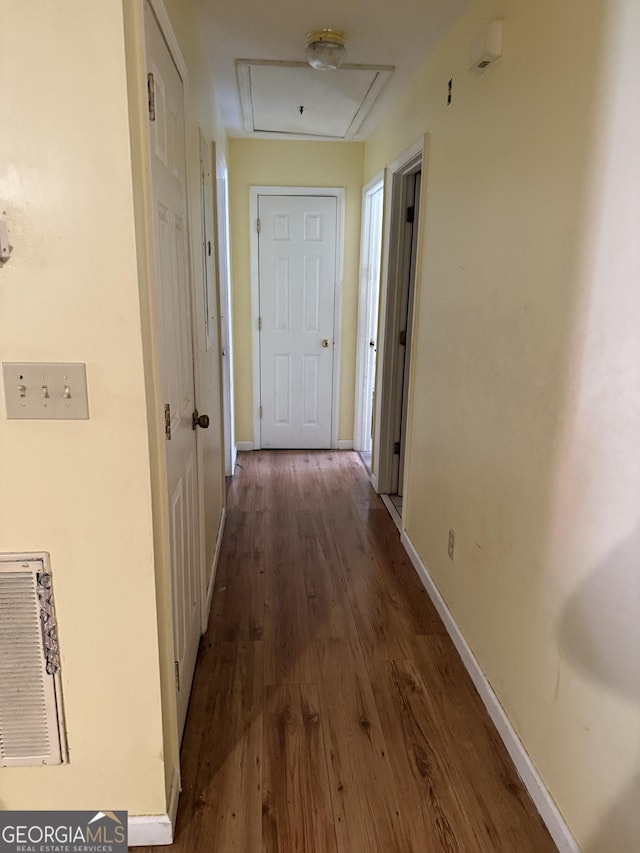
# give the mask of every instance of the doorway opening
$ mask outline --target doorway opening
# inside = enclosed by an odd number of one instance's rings
[[[354,439],[354,449],[358,451],[367,470],[371,475],[374,425],[374,410],[380,283],[384,187],[384,176],[382,172],[363,188],[360,275],[358,318]]]
[[[387,224],[386,239],[388,250],[382,282],[382,294],[380,302],[380,341],[376,387],[374,442],[374,466],[373,483],[400,529],[402,529],[403,501],[409,396],[410,366],[420,223],[420,208],[423,156],[423,141],[419,142],[389,168],[390,195],[386,219]]]

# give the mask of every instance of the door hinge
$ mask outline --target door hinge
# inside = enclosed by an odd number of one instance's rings
[[[263,415],[263,408],[261,404],[259,407],[259,419],[262,419]]]
[[[258,330],[261,331],[262,329],[262,318],[260,317],[258,317]]]
[[[411,223],[415,222],[414,221],[415,215],[415,210],[414,206],[409,206],[408,208],[407,206],[406,217],[406,222]]]
[[[400,442],[395,442],[394,445],[394,455],[399,455],[401,447],[400,446]]]
[[[149,121],[156,121],[155,102],[155,85],[153,73],[148,73],[147,77],[148,99],[148,103]]]
[[[179,692],[180,688],[180,669],[179,662],[175,661],[174,665],[175,679],[176,687],[176,691]]]
[[[167,440],[171,440],[171,414],[170,403],[166,403],[164,406],[165,435]]]
[[[257,218],[256,224],[257,232],[258,233],[260,233],[261,229],[261,223],[260,218]]]
[[[403,346],[406,346],[406,330],[400,330],[399,335],[399,344]]]

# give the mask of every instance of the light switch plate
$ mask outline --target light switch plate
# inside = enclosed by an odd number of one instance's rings
[[[2,368],[6,413],[7,419],[89,419],[85,363],[3,363]]]

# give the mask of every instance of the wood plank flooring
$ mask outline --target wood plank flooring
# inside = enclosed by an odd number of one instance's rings
[[[227,522],[216,580],[210,625],[201,645],[182,751],[183,784],[174,846],[166,849],[184,853],[521,853],[545,853],[556,849],[527,795],[446,632],[405,553],[392,520],[370,486],[365,469],[356,453],[274,451],[239,454],[239,469],[228,491]]]

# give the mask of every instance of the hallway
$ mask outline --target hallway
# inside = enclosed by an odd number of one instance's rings
[[[395,525],[370,486],[365,470],[356,453],[276,451],[243,453],[228,495],[228,513],[208,632],[202,640],[182,751],[183,787],[173,850],[183,853],[257,853],[262,850],[307,853],[437,853],[441,851],[503,853],[541,853],[556,850],[513,767],[438,616],[402,548]]]

